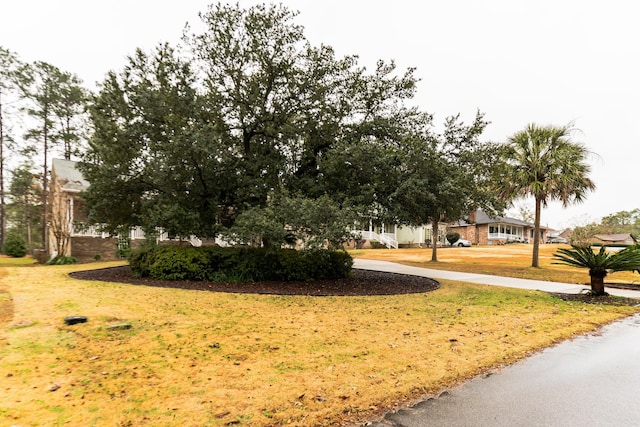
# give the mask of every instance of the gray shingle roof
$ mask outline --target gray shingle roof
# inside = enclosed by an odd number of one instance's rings
[[[85,180],[81,173],[76,167],[78,163],[74,161],[54,158],[52,161],[52,173],[60,183],[63,190],[72,191],[83,191],[89,188],[89,182]]]
[[[492,224],[499,223],[516,225],[528,227],[534,227],[533,223],[528,222],[513,218],[499,216],[495,217],[491,217],[481,210],[476,210],[476,219],[473,223],[478,225],[487,224]],[[472,224],[469,222],[464,220],[460,220],[452,224],[454,226],[466,226]],[[547,227],[541,227],[543,229]]]
[[[599,240],[606,241],[613,241],[611,242],[620,241],[624,241],[628,239],[630,239],[634,241],[636,241],[635,237],[628,233],[624,234],[609,234],[607,235],[601,234],[593,236],[599,239]]]

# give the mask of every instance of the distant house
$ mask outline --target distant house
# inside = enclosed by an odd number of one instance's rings
[[[546,237],[546,243],[570,243],[572,238],[573,230],[571,229],[565,229],[561,231],[548,229]]]
[[[469,219],[447,224],[443,223],[439,224],[438,231],[434,233],[431,224],[415,227],[404,226],[392,224],[369,225],[369,230],[353,231],[364,240],[376,241],[388,247],[408,247],[423,246],[427,243],[435,242],[439,245],[446,245],[445,238],[447,231],[459,233],[461,238],[471,241],[475,245],[489,245],[511,243],[527,243],[533,241],[534,224],[513,218],[503,217],[492,218],[479,209],[469,215]],[[548,231],[547,227],[541,227],[541,242],[544,242]]]
[[[631,234],[628,233],[624,234],[603,234],[595,235],[592,240],[592,243],[606,245],[632,245],[638,243],[638,240]]]
[[[122,249],[134,240],[143,238],[144,234],[140,230],[132,229],[129,236],[113,236],[103,232],[96,226],[88,223],[88,214],[86,206],[80,194],[89,188],[89,184],[77,168],[77,162],[60,159],[52,159],[50,196],[51,204],[49,227],[49,257],[58,256],[72,256],[81,261],[87,261],[97,258],[104,260],[113,260],[118,258],[118,248]],[[59,246],[63,248],[63,253],[57,254]],[[66,241],[62,245],[58,244],[62,240]]]
[[[571,242],[573,234],[573,229],[569,228],[565,228],[559,235],[559,236],[564,238],[568,241]]]
[[[448,225],[450,231],[459,233],[462,239],[466,239],[477,245],[490,245],[510,243],[526,243],[533,242],[534,234],[534,224],[532,223],[513,218],[497,216],[498,217],[491,217],[481,210],[477,210],[470,214],[468,218]],[[544,242],[548,231],[547,227],[540,227],[540,242]]]
[[[434,241],[438,245],[444,245],[446,232],[447,228],[447,224],[443,223],[439,224],[438,231],[434,235],[431,224],[420,226],[405,226],[392,223],[377,223],[371,221],[364,227],[358,228],[352,231],[353,235],[358,237],[360,247],[366,248],[381,245],[389,248],[410,247],[419,247],[429,245]]]

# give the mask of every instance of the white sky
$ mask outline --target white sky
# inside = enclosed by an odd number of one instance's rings
[[[491,122],[484,135],[487,140],[504,141],[529,123],[561,125],[573,122],[579,131],[573,138],[598,155],[591,158],[592,178],[598,187],[583,204],[563,209],[556,202],[543,212],[542,224],[557,228],[584,224],[619,211],[640,208],[636,190],[639,175],[640,145],[640,54],[640,4],[631,0],[596,1],[592,0],[394,0],[282,0],[291,9],[300,11],[297,22],[305,27],[307,38],[315,45],[322,43],[333,46],[338,55],[358,54],[364,66],[372,67],[377,59],[394,59],[400,68],[417,67],[416,75],[422,79],[416,100],[422,109],[434,114],[438,124],[447,116],[460,112],[466,120],[471,120],[479,108]],[[25,61],[41,60],[78,75],[91,89],[110,70],[122,70],[126,56],[139,47],[148,50],[164,41],[177,43],[185,23],[199,24],[198,12],[204,11],[210,2],[205,0],[108,0],[3,0],[0,9],[0,45],[15,52]],[[251,0],[239,0],[240,6],[249,6],[258,2]]]

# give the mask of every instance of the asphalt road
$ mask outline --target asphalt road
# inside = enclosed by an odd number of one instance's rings
[[[545,350],[521,362],[506,368],[500,373],[471,381],[434,399],[423,401],[413,407],[387,414],[383,420],[372,424],[377,427],[388,426],[422,427],[431,426],[464,427],[479,426],[548,426],[640,426],[640,314],[604,327],[599,333],[580,337]]]

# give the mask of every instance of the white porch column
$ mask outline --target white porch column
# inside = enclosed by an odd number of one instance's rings
[[[73,219],[74,205],[74,201],[73,197],[71,197],[66,199],[67,203],[67,211],[65,217],[66,215],[67,224],[69,231],[69,233],[73,234]]]

